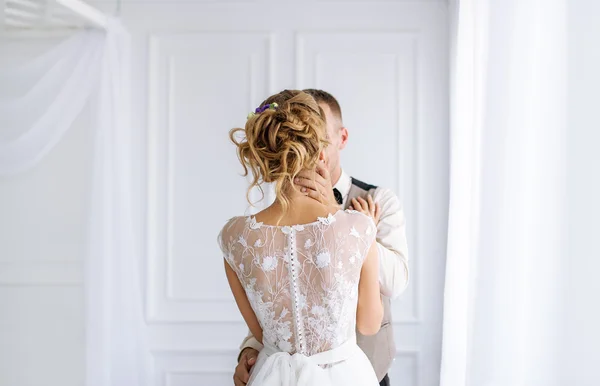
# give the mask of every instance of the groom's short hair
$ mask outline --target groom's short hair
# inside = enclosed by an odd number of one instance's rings
[[[306,89],[302,91],[310,95],[314,98],[317,103],[323,103],[328,105],[334,115],[336,115],[342,122],[342,114],[340,105],[336,98],[331,94],[325,91],[317,89]]]

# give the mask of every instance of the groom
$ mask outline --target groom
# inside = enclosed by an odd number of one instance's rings
[[[323,203],[336,203],[342,207],[357,210],[373,217],[377,227],[377,243],[380,265],[380,286],[384,307],[384,315],[379,332],[372,336],[364,336],[357,333],[357,343],[372,363],[381,386],[390,386],[388,373],[395,355],[395,346],[391,321],[390,300],[400,295],[408,285],[408,257],[404,214],[398,198],[392,191],[365,183],[351,177],[341,169],[340,151],[345,148],[348,140],[348,129],[343,125],[341,109],[337,100],[330,94],[322,90],[308,89],[303,91],[312,96],[323,109],[326,117],[328,134],[331,144],[326,148],[329,164],[325,167],[318,168],[317,172],[301,172],[295,182],[307,195]],[[243,386],[248,382],[250,370],[263,346],[250,334],[243,342],[234,375],[234,386]]]

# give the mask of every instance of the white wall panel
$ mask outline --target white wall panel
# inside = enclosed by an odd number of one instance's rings
[[[227,177],[239,175],[241,168],[234,152],[234,147],[228,139],[228,130],[240,125],[247,114],[268,93],[271,39],[269,34],[204,32],[200,33],[154,35],[150,39],[150,147],[149,160],[150,175],[149,196],[149,304],[150,318],[154,321],[200,322],[205,321],[239,321],[240,317],[231,297],[227,284],[223,279],[223,263],[216,242],[215,224],[224,224],[224,219],[243,212],[246,207],[244,193],[247,185],[244,179]]]

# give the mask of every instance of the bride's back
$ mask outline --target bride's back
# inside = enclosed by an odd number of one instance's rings
[[[314,170],[325,157],[324,150],[328,144],[325,116],[322,109],[310,95],[296,90],[285,90],[264,101],[248,119],[244,128],[231,130],[230,137],[237,147],[238,155],[247,174],[251,172],[254,178],[250,189],[263,182],[275,184],[276,200],[271,207],[254,217],[235,217],[226,224],[221,233],[219,242],[226,260],[236,274],[245,291],[250,304],[262,328],[263,342],[280,351],[310,355],[334,348],[354,337],[359,283],[362,264],[377,232],[373,220],[359,212],[337,211],[305,196],[297,189],[293,182],[300,172]],[[243,133],[243,139],[238,139],[237,133]]]
[[[225,258],[240,280],[263,331],[263,342],[282,351],[311,355],[332,349],[355,337],[355,320],[358,295],[358,286],[362,264],[375,237],[376,229],[372,220],[363,214],[352,211],[339,211],[306,224],[281,226],[267,225],[257,221],[255,217],[235,217],[229,220],[221,232],[219,242]]]

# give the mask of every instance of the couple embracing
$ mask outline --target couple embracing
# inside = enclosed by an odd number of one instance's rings
[[[321,90],[302,90],[285,90],[268,98],[248,118],[244,129],[233,129],[230,134],[245,172],[253,175],[252,187],[264,182],[275,185],[276,198],[273,204],[255,215],[234,217],[226,223],[219,235],[219,243],[224,257],[226,275],[237,304],[250,332],[242,344],[234,377],[235,386],[317,385],[322,386],[366,386],[389,385],[388,371],[396,354],[391,321],[390,300],[402,293],[408,282],[408,261],[404,214],[398,198],[390,190],[369,185],[349,176],[341,169],[340,152],[348,142],[348,130],[343,126],[340,106],[332,95]],[[376,150],[364,157],[377,157]],[[235,137],[238,132],[244,133],[242,139]]]

